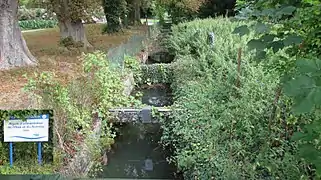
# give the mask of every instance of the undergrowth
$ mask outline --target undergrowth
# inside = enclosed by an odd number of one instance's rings
[[[176,55],[174,63],[175,68],[172,87],[175,95],[175,102],[173,106],[173,120],[164,122],[164,131],[162,140],[165,145],[173,145],[176,151],[171,160],[177,163],[179,170],[183,171],[185,179],[226,179],[230,180],[249,179],[307,179],[309,174],[306,163],[297,158],[297,143],[290,140],[291,132],[296,131],[298,124],[297,117],[293,116],[289,108],[292,102],[289,98],[281,96],[276,102],[280,80],[278,73],[273,69],[267,71],[263,64],[257,64],[257,57],[245,44],[256,36],[253,31],[241,37],[232,33],[235,28],[253,22],[237,21],[232,21],[226,18],[198,20],[187,23],[183,23],[173,27],[173,34],[167,42],[170,52]],[[214,44],[209,43],[208,36],[212,31],[215,35]],[[267,58],[274,58],[273,54]]]
[[[67,84],[62,84],[56,78],[55,73],[49,72],[35,73],[33,77],[29,77],[29,82],[24,88],[30,95],[38,100],[38,109],[49,109],[53,110],[53,118],[52,122],[53,140],[52,151],[53,159],[40,168],[26,168],[20,167],[18,163],[14,169],[7,169],[7,161],[3,162],[2,173],[6,174],[15,173],[44,173],[58,171],[63,167],[68,165],[70,160],[75,157],[76,154],[82,150],[80,145],[84,143],[89,147],[92,152],[93,160],[99,161],[101,155],[101,151],[108,149],[113,143],[114,134],[110,129],[112,125],[110,121],[113,116],[109,113],[109,109],[121,107],[129,107],[141,104],[133,97],[124,95],[125,88],[123,81],[127,74],[123,71],[115,69],[110,66],[105,54],[101,52],[93,52],[95,53],[83,54],[79,60],[83,65],[83,71],[80,77]],[[93,130],[96,123],[101,120],[102,124],[102,132],[100,138],[98,145],[92,140]],[[0,148],[2,156],[8,153],[7,149]],[[36,152],[31,152],[25,151],[24,156],[28,157]],[[20,148],[26,150],[28,145],[26,144]],[[27,166],[25,164],[20,166]],[[53,164],[52,166],[46,165]]]

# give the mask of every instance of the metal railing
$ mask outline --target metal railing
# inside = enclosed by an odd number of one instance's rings
[[[146,35],[134,34],[126,43],[122,43],[122,44],[116,47],[114,47],[108,50],[107,55],[108,60],[112,63],[112,65],[117,67],[123,69],[124,65],[125,56],[134,56],[138,54],[139,52],[145,48],[145,42],[157,34],[157,30],[158,26],[157,24],[153,25],[148,26],[148,32]]]

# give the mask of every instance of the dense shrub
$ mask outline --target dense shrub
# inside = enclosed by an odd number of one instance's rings
[[[23,21],[19,21],[19,25],[22,30],[38,29],[53,28],[57,26],[58,22],[55,20],[25,20]]]
[[[29,81],[24,88],[27,92],[39,102],[37,108],[42,109],[52,109],[54,121],[49,121],[53,124],[50,126],[53,131],[52,144],[44,143],[44,164],[41,169],[36,163],[36,147],[34,143],[15,143],[15,168],[9,168],[8,157],[8,144],[0,143],[0,174],[15,174],[22,173],[26,174],[51,173],[66,165],[80,151],[83,143],[91,150],[92,156],[98,163],[102,152],[109,148],[114,141],[113,139],[114,135],[110,127],[110,120],[114,117],[109,113],[109,109],[120,107],[129,107],[140,104],[134,97],[124,95],[125,86],[123,82],[129,71],[121,71],[111,67],[109,62],[105,54],[101,52],[92,52],[94,53],[83,54],[79,60],[82,63],[83,71],[79,77],[66,84],[61,83],[52,72],[47,72],[35,73],[35,76],[29,77]],[[100,117],[102,125],[102,130],[100,134],[100,144],[93,143],[93,128],[96,123],[98,116]],[[9,115],[16,115],[16,112],[5,112],[0,110],[0,116],[3,120],[7,119]],[[0,129],[0,136],[4,135]],[[53,166],[48,167],[52,161]],[[51,158],[47,156],[54,156]]]
[[[321,21],[320,17],[321,11],[321,3],[317,4],[319,5],[310,6],[299,9],[298,10],[294,18],[289,21],[288,26],[296,31],[299,35],[303,36],[304,40],[304,42],[301,50],[302,54],[312,53],[320,57],[321,57]]]
[[[185,179],[225,179],[229,180],[250,179],[305,179],[304,162],[299,163],[296,157],[296,144],[288,140],[289,136],[284,134],[285,129],[295,129],[295,123],[284,123],[289,111],[280,104],[290,103],[286,98],[281,98],[281,103],[275,104],[275,98],[278,97],[279,75],[272,70],[266,71],[264,67],[255,63],[255,54],[248,51],[246,45],[249,40],[253,38],[254,33],[241,37],[231,34],[235,28],[245,24],[245,22],[232,22],[224,17],[216,19],[198,20],[178,25],[173,28],[173,34],[168,41],[169,49],[172,53],[176,54],[173,89],[175,93],[175,100],[173,116],[173,120],[164,122],[163,144],[172,143],[177,150],[173,159],[184,173]],[[242,55],[240,69],[238,72],[238,48],[242,48]],[[209,32],[215,32],[214,44],[209,43],[208,36]]]
[[[297,0],[293,1],[273,0],[266,1],[258,1],[251,3],[245,2],[244,6],[251,7],[245,11],[248,13],[240,13],[243,19],[255,19],[258,23],[257,33],[260,34],[260,38],[256,38],[250,41],[248,46],[260,53],[259,54],[264,56],[269,49],[273,49],[275,57],[273,61],[269,61],[268,59],[262,58],[262,63],[273,65],[266,68],[276,70],[283,81],[280,83],[283,89],[284,95],[288,96],[294,103],[286,105],[291,113],[293,118],[283,120],[287,123],[296,121],[301,124],[298,130],[293,129],[294,133],[291,139],[298,143],[298,159],[303,160],[309,163],[310,179],[320,179],[321,175],[320,128],[320,82],[320,41],[321,43],[320,24],[321,2],[318,0]],[[246,26],[236,28],[236,31],[241,35],[248,32]],[[280,50],[284,54],[279,54]],[[284,133],[287,132],[285,128]]]
[[[18,9],[18,19],[19,21],[28,20],[52,20],[56,19],[55,15],[47,10],[42,8],[27,8],[23,6]]]
[[[171,64],[167,64],[160,63],[156,64],[144,65],[141,67],[142,73],[142,77],[140,82],[137,83],[144,84],[148,83],[153,84],[163,83],[167,84],[172,82],[173,76],[173,68]]]

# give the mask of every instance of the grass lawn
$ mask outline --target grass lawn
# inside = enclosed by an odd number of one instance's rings
[[[55,28],[56,29],[51,29],[36,31],[24,32],[23,35],[32,54],[38,59],[39,65],[36,67],[25,67],[8,70],[0,71],[0,109],[4,110],[7,109],[24,109],[33,107],[32,101],[27,97],[29,96],[21,90],[28,80],[22,76],[27,73],[28,76],[32,76],[34,72],[52,71],[58,76],[57,78],[63,83],[65,83],[76,77],[81,71],[81,64],[77,57],[82,53],[78,50],[72,51],[68,51],[65,49],[58,46],[59,38],[59,29]],[[135,33],[141,33],[145,32],[146,28],[142,26],[125,30],[125,32],[111,35],[101,35],[101,29],[104,24],[92,24],[85,26],[88,40],[94,47],[94,50],[102,50],[107,52],[108,48],[116,46],[127,41],[130,36]]]

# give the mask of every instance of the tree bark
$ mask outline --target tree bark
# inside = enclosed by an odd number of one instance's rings
[[[68,19],[63,19],[65,20],[59,20],[59,26],[61,39],[70,38],[76,43],[80,42],[81,43],[82,43],[84,47],[91,47],[93,46],[89,43],[85,34],[85,29],[81,19],[78,20],[74,22],[72,20]]]
[[[50,2],[53,7],[53,10],[56,14],[58,19],[58,23],[60,31],[61,39],[70,38],[72,39],[74,43],[82,43],[83,47],[92,47],[92,46],[88,41],[85,33],[85,29],[80,16],[81,14],[82,13],[77,13],[75,12],[77,8],[82,8],[78,6],[80,4],[69,4],[72,3],[76,3],[69,0],[62,0],[58,1],[52,0]]]
[[[135,25],[141,25],[140,9],[141,7],[141,0],[130,0],[129,4],[130,4],[129,18],[130,24]]]
[[[0,69],[7,69],[15,67],[25,66],[32,65],[36,65],[37,63],[36,59],[30,52],[22,35],[20,28],[18,24],[17,14],[18,8],[18,0],[0,0]]]
[[[123,7],[123,2],[120,0],[104,0],[103,2],[104,12],[106,17],[107,23],[107,28],[104,30],[108,33],[113,33],[118,32],[122,30],[122,28],[120,20],[121,17],[124,12],[122,11],[124,11],[122,5]]]

